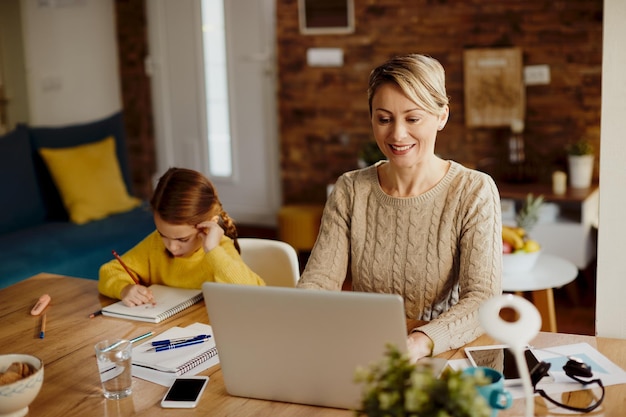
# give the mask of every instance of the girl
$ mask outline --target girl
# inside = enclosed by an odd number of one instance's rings
[[[202,174],[194,170],[179,168],[171,168],[160,178],[150,204],[153,212],[156,230],[120,258],[139,281],[137,285],[118,261],[114,259],[101,266],[99,273],[99,292],[108,297],[120,299],[125,305],[133,306],[154,302],[149,286],[153,284],[159,284],[183,288],[200,288],[204,281],[254,285],[265,285],[264,281],[247,266],[240,257],[236,228],[232,220],[223,209],[213,184]]]

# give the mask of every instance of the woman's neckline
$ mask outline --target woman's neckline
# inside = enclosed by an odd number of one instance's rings
[[[417,192],[411,193],[407,193],[407,195],[401,195],[388,192],[391,187],[389,186],[383,186],[381,177],[384,177],[382,170],[386,167],[383,166],[390,162],[385,161],[381,161],[375,164],[372,170],[380,193],[390,198],[399,199],[413,199],[428,195],[432,192],[436,192],[437,189],[441,188],[443,183],[449,183],[446,180],[456,169],[452,161],[448,160],[442,160],[446,165],[442,175],[439,176],[423,187],[423,189]]]

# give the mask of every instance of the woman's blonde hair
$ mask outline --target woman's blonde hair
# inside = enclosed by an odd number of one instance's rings
[[[215,216],[219,216],[219,224],[225,231],[225,235],[233,239],[236,249],[240,251],[237,239],[237,232],[234,222],[224,210],[218,196],[216,189],[209,179],[197,171],[183,168],[170,168],[159,180],[150,202],[152,210],[159,215],[162,220],[168,223],[179,225],[195,225],[211,219]]]
[[[395,57],[372,70],[369,77],[368,96],[370,115],[372,115],[372,103],[373,97],[381,85],[391,83],[397,85],[409,99],[431,114],[438,116],[442,114],[449,103],[445,85],[445,71],[442,65],[436,59],[420,54],[410,54]]]

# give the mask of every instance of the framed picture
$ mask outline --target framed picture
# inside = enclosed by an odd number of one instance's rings
[[[354,5],[353,0],[298,0],[298,8],[300,32],[307,35],[324,34],[346,34],[353,33],[355,28],[354,19]]]
[[[521,48],[494,48],[492,49],[469,49],[464,51],[465,116],[467,127],[497,127],[510,126],[513,119],[524,120],[525,112],[525,88],[523,76],[522,53]]]

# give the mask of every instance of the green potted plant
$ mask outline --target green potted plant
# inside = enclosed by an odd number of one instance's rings
[[[411,364],[407,356],[400,353],[395,346],[389,345],[383,360],[366,368],[357,369],[354,380],[365,385],[360,409],[355,411],[357,416],[376,417],[489,417],[492,411],[483,397],[477,391],[476,386],[486,383],[479,378],[446,368],[439,377],[435,374],[433,365],[427,361]]]
[[[568,155],[580,156],[585,155],[593,155],[595,150],[592,144],[588,140],[584,139],[579,140],[571,143],[567,145],[566,149]]]
[[[595,150],[591,142],[583,138],[567,145],[566,150],[568,157],[568,162],[570,185],[573,188],[588,188],[591,184],[592,177],[593,173],[594,157]]]

